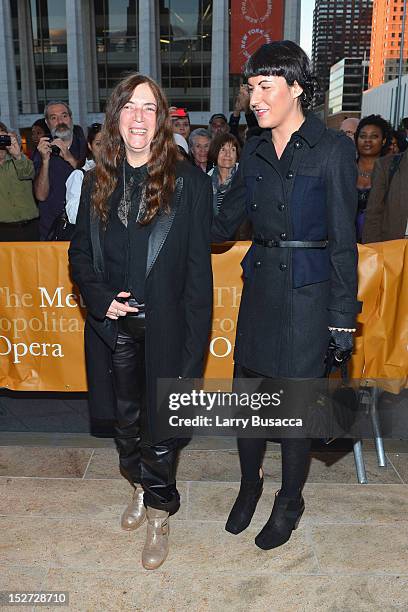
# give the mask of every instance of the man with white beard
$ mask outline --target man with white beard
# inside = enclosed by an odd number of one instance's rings
[[[53,101],[48,103],[45,109],[45,119],[52,135],[51,139],[45,137],[41,138],[33,158],[36,175],[34,183],[34,193],[39,205],[40,221],[40,234],[41,240],[47,240],[51,229],[55,221],[61,214],[65,208],[66,180],[73,170],[81,168],[85,160],[87,147],[85,138],[74,131],[72,112],[68,105],[62,101]]]

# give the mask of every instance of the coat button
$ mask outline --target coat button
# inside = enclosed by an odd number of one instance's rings
[[[286,232],[285,234],[284,232],[280,234],[280,237],[282,241],[285,241],[287,238]]]
[[[251,209],[255,211],[256,209],[257,211],[258,205],[255,203],[254,203],[251,205]]]
[[[285,271],[287,269],[287,265],[284,263],[280,263],[279,267],[281,271]]]
[[[291,170],[290,169],[287,173],[286,178],[288,179],[292,179],[294,176],[294,172]]]
[[[296,141],[294,145],[295,149],[301,149],[303,147],[303,143],[299,141]]]
[[[263,177],[262,175],[258,175],[256,178],[256,181],[262,181]]]
[[[277,208],[278,208],[279,211],[284,211],[286,207],[285,206],[285,205],[281,203],[282,204],[279,204]]]
[[[261,266],[261,260],[260,262],[259,260],[255,262],[254,265],[255,268],[260,268]]]

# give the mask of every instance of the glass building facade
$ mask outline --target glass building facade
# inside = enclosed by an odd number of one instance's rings
[[[368,62],[358,58],[344,58],[331,67],[330,73],[328,103],[328,111],[329,115],[345,111],[353,111],[360,112],[361,108],[362,96],[363,91],[367,88],[368,82]]]
[[[372,22],[373,0],[316,0],[313,19],[313,43],[312,56],[314,71],[321,85],[321,93],[317,96],[316,105],[323,102],[325,91],[329,88],[330,67],[343,58],[369,58],[370,50]]]
[[[12,20],[12,29],[16,68],[19,112],[24,112],[22,91],[24,87],[24,71],[34,70],[35,75],[30,81],[31,85],[35,83],[35,92],[25,92],[27,98],[37,97],[32,102],[32,112],[42,112],[47,100],[54,99],[68,100],[67,38],[65,0],[28,0],[24,2],[11,0],[10,4]],[[22,53],[25,49],[32,54],[33,66],[25,65]]]
[[[94,12],[93,16],[95,25],[95,38],[97,61],[99,101],[99,108],[93,110],[103,111],[110,93],[124,73],[139,70],[139,58],[138,41],[139,35],[138,22],[138,0],[94,0],[92,8]]]
[[[161,82],[166,91],[170,104],[188,108],[191,111],[210,111],[211,61],[212,19],[212,0],[191,0],[187,3],[183,0],[160,0],[159,4],[160,20],[160,56]]]
[[[5,0],[5,15],[0,25],[0,50],[8,67],[8,91],[0,91],[0,109],[5,120],[15,126],[28,127],[42,113],[47,102],[56,99],[68,102],[73,110],[75,121],[83,125],[102,120],[107,98],[118,81],[127,73],[137,71],[148,74],[161,83],[166,92],[170,104],[188,109],[193,124],[206,124],[211,113],[220,112],[229,113],[240,84],[240,76],[229,74],[231,0]],[[287,0],[289,30],[284,34],[294,40],[299,40],[300,0]]]

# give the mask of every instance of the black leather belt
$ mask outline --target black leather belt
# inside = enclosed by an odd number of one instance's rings
[[[269,239],[265,239],[254,237],[254,243],[264,247],[271,248],[325,248],[329,242],[327,240],[315,241],[295,241],[293,240],[281,241]]]

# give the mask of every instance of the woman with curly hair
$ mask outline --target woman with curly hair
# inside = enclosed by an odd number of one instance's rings
[[[358,180],[357,178],[358,208],[356,223],[357,242],[361,242],[368,199],[372,184],[372,175],[375,163],[377,159],[388,154],[392,136],[392,129],[389,123],[379,115],[374,114],[362,118],[358,125],[355,135],[355,140],[357,152]]]
[[[132,74],[117,84],[108,102],[100,150],[95,167],[84,178],[76,228],[69,251],[73,277],[80,290],[88,310],[85,331],[85,343],[91,417],[104,420],[114,419],[120,470],[134,488],[132,499],[122,515],[121,526],[127,530],[136,529],[147,519],[147,534],[141,562],[146,569],[155,569],[162,564],[168,553],[168,518],[178,510],[180,501],[175,478],[177,451],[180,445],[174,438],[162,440],[155,417],[158,402],[157,379],[197,378],[202,375],[204,356],[210,328],[212,301],[212,277],[210,257],[210,225],[212,213],[211,181],[205,174],[180,158],[174,139],[166,100],[160,87],[147,76]]]

